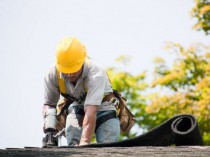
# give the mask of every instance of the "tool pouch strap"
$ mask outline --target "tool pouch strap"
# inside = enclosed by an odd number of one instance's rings
[[[119,112],[118,116],[120,121],[120,125],[121,131],[126,133],[129,132],[133,125],[134,125],[135,121],[134,115],[131,112],[126,106],[126,99],[123,97],[121,95],[117,90],[113,90],[113,92],[115,96],[119,101]]]

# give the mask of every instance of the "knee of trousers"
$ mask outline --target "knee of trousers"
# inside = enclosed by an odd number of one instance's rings
[[[56,109],[54,108],[47,108],[44,114],[44,129],[50,129],[48,128],[55,129],[56,129],[57,120],[56,117]]]
[[[104,143],[115,142],[119,141],[120,135],[120,124],[119,119],[115,118],[111,119],[101,124],[98,129],[97,129],[95,133],[96,133],[96,137],[97,143]]]

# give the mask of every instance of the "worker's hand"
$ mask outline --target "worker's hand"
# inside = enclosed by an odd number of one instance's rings
[[[79,146],[88,145],[90,143],[86,142],[80,142]]]

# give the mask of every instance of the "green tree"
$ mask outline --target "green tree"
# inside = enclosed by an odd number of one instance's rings
[[[116,61],[124,65],[124,70],[111,67],[107,69],[113,88],[118,90],[123,96],[127,98],[127,104],[136,117],[137,125],[146,131],[160,124],[169,118],[177,114],[186,113],[193,114],[197,119],[206,145],[210,145],[210,71],[210,53],[209,48],[201,44],[195,44],[186,49],[179,44],[167,43],[166,49],[176,55],[174,62],[170,67],[167,66],[163,58],[155,58],[154,80],[151,84],[151,89],[145,81],[146,77],[146,72],[142,72],[137,75],[133,75],[125,70],[130,61],[130,57],[125,55],[120,56]],[[210,29],[210,4],[208,0],[195,0],[195,6],[191,12],[193,18],[197,19],[197,23],[194,25],[194,29],[205,32],[208,36]],[[138,130],[133,134],[125,134],[121,137],[134,137]],[[146,95],[146,91],[150,91],[150,95]],[[159,90],[157,92],[151,92]]]
[[[197,22],[194,26],[193,28],[197,30],[201,31],[201,30],[205,32],[207,36],[210,32],[210,4],[209,0],[195,0],[195,6],[192,10],[191,12],[191,16],[195,18],[197,21]]]
[[[167,46],[168,50],[176,54],[176,58],[170,68],[166,65],[165,61],[161,58],[156,58],[155,63],[154,80],[152,84],[152,88],[157,90],[158,88],[162,90],[153,94],[151,97],[151,104],[146,107],[146,112],[154,121],[150,123],[150,127],[153,127],[161,123],[170,117],[176,114],[185,113],[193,114],[198,120],[199,125],[204,139],[205,144],[210,145],[210,86],[210,53],[209,48],[201,44],[197,44],[193,45],[187,49],[178,44],[169,43]]]

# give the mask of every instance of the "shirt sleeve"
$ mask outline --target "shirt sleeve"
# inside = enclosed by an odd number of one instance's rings
[[[44,81],[44,104],[45,104],[56,107],[57,104],[59,100],[60,96],[60,94],[58,84],[56,73],[57,72],[53,69],[51,69],[49,73],[45,76]]]
[[[102,76],[97,76],[92,78],[88,81],[87,85],[87,89],[88,89],[86,98],[84,106],[85,105],[101,105],[102,100],[104,95],[105,87],[105,78]]]

